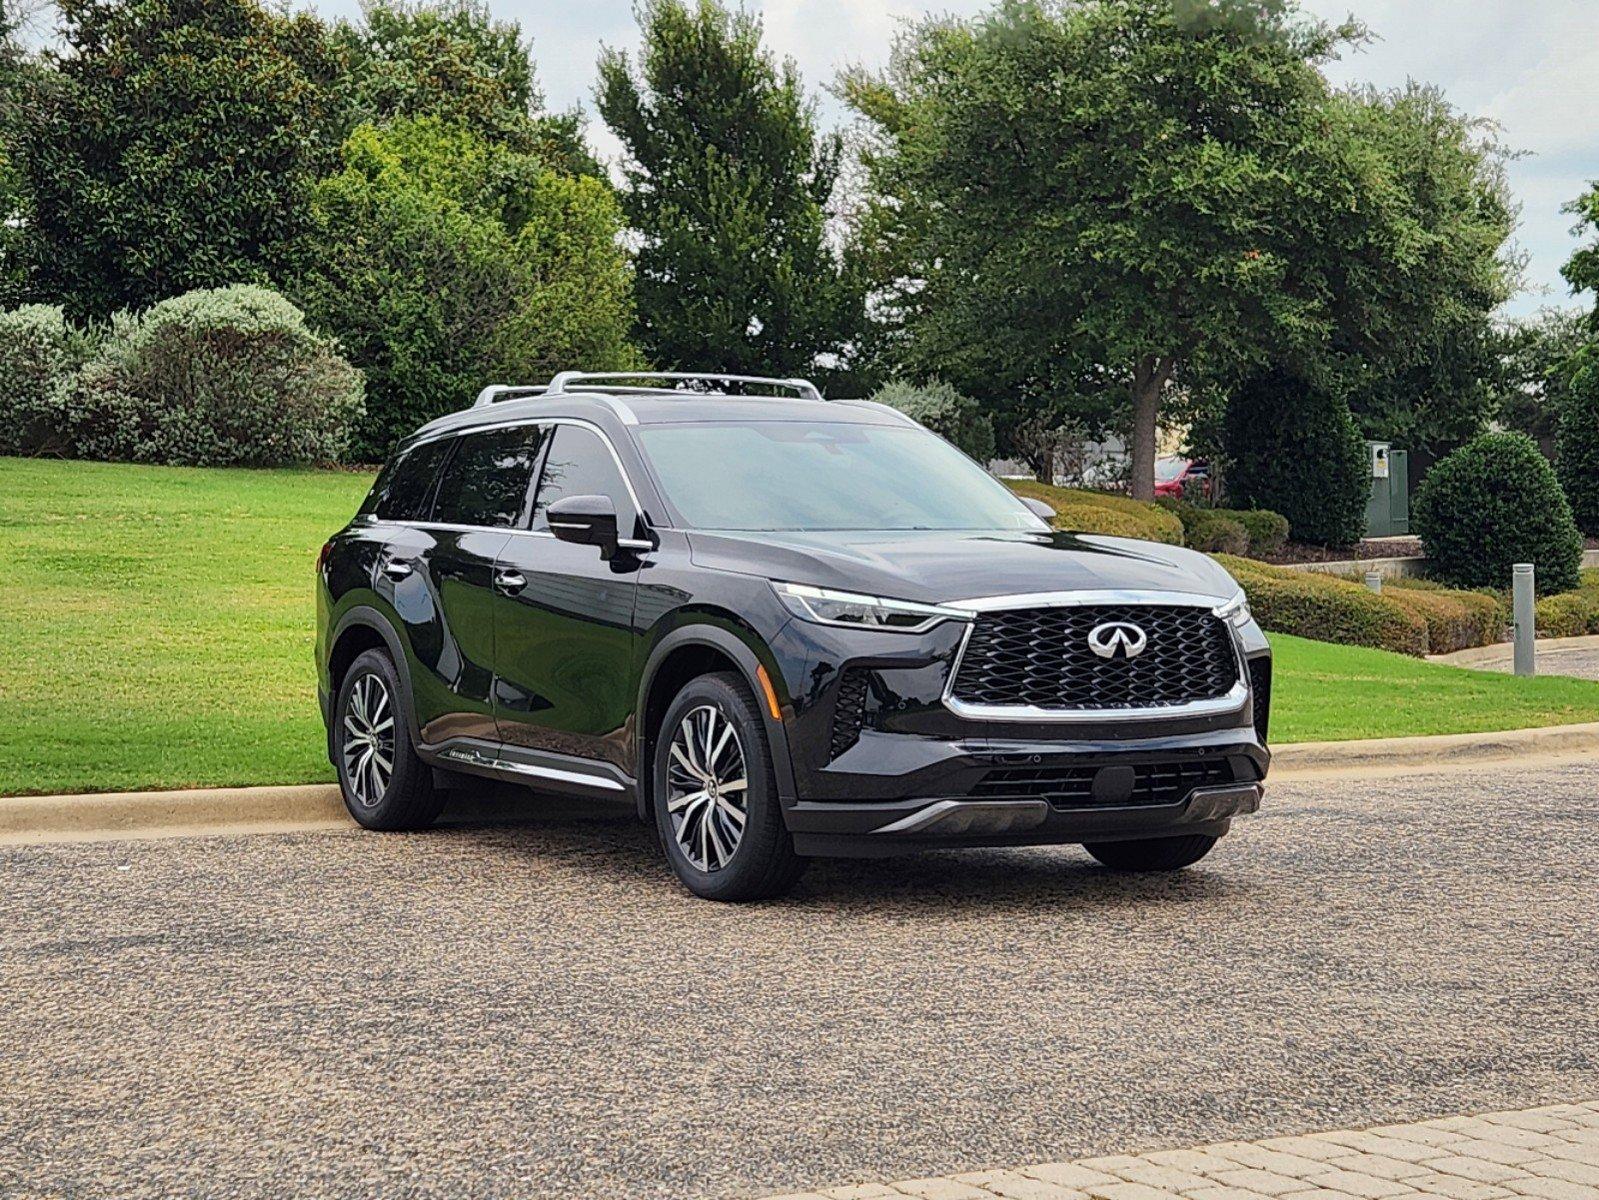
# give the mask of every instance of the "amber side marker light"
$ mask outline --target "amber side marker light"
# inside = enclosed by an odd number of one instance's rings
[[[782,718],[778,700],[768,674],[763,665],[758,664],[756,674],[766,700],[770,714],[774,720],[781,722]]]

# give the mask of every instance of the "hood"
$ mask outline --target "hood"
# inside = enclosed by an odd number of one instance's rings
[[[921,602],[942,603],[1008,594],[1114,589],[1198,593],[1224,602],[1238,592],[1238,584],[1210,557],[1181,547],[1108,536],[1054,532],[846,531],[717,533],[696,531],[689,534],[692,558],[697,565],[787,581]]]

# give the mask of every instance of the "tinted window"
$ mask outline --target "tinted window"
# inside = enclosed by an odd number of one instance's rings
[[[369,511],[382,520],[408,521],[426,519],[439,467],[450,445],[450,439],[437,439],[414,447],[394,459],[378,478],[364,511]]]
[[[523,426],[462,435],[440,482],[433,519],[443,523],[496,527],[513,527],[521,519],[543,430],[538,426]]]
[[[586,495],[602,495],[610,497],[618,515],[622,536],[632,536],[635,507],[608,444],[597,434],[581,426],[563,424],[555,427],[553,439],[541,475],[532,524],[533,529],[548,529],[546,513],[548,506],[567,496]]]
[[[641,442],[668,497],[691,527],[726,530],[1039,530],[1046,527],[1008,489],[944,440],[924,429],[834,422],[732,421],[712,423],[680,423],[642,427]]]

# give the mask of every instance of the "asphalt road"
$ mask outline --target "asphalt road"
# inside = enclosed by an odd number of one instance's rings
[[[823,865],[787,904],[745,909],[694,902],[665,876],[641,830],[622,818],[550,816],[516,828],[456,827],[408,837],[345,832],[6,848],[0,857],[0,1196],[721,1197],[1502,1108],[1599,1096],[1599,767],[1586,765],[1280,786],[1200,867],[1175,880],[1116,877],[1071,847]]]

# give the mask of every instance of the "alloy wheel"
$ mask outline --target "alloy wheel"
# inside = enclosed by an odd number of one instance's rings
[[[344,731],[342,754],[345,777],[350,791],[358,804],[367,808],[376,807],[387,791],[394,770],[395,748],[394,707],[385,681],[378,674],[366,674],[357,679],[351,689],[343,719]]]
[[[669,749],[667,809],[675,842],[694,868],[709,873],[719,870],[731,860],[741,840],[748,816],[747,777],[744,752],[736,725],[714,705],[705,704],[690,710],[679,724]]]

